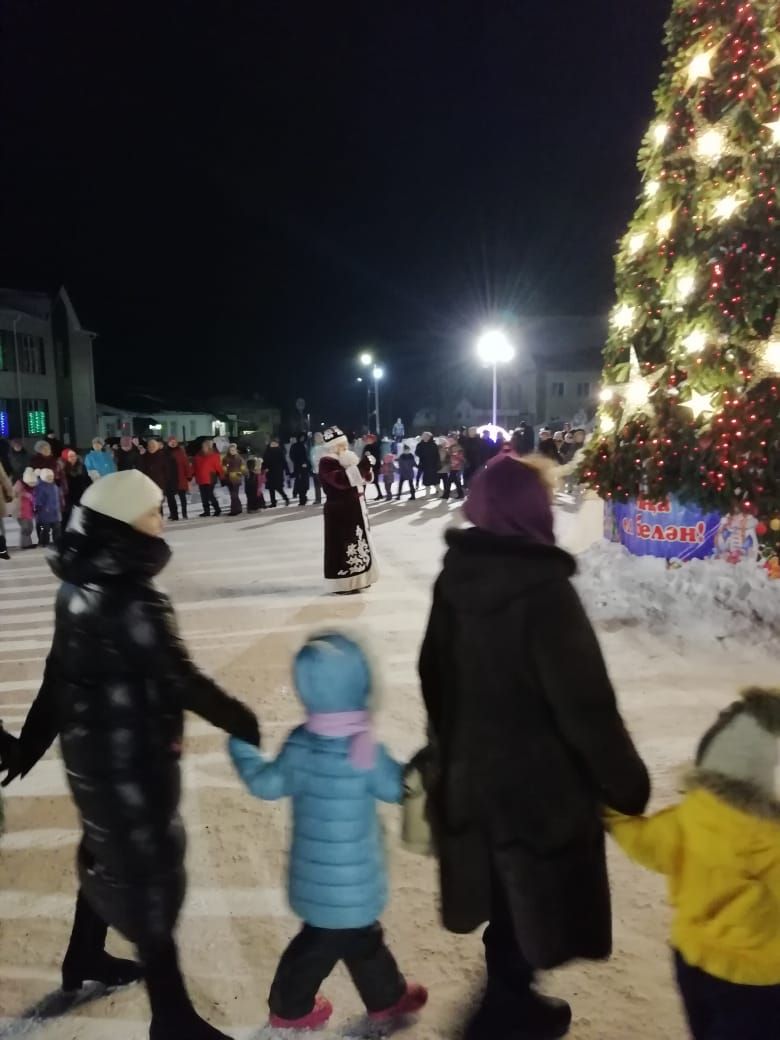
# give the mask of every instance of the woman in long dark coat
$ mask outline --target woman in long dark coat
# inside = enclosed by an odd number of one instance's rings
[[[281,446],[278,438],[272,438],[264,454],[262,464],[262,471],[266,476],[266,486],[270,494],[271,508],[276,507],[276,494],[280,494],[286,506],[290,501],[284,486],[285,480],[288,470],[286,458],[284,450]]]
[[[324,442],[328,452],[320,460],[319,474],[321,485],[326,494],[324,513],[325,545],[324,564],[325,579],[333,593],[357,593],[375,583],[378,576],[363,488],[372,478],[373,455],[366,452],[361,460],[350,450],[347,438],[336,426],[324,432]]]
[[[179,638],[171,604],[152,582],[171,558],[162,534],[161,491],[145,474],[132,470],[103,477],[84,493],[79,527],[67,531],[50,563],[62,583],[57,597],[55,631],[42,685],[17,742],[4,733],[0,742],[0,769],[9,769],[7,780],[29,771],[59,734],[67,776],[84,830],[78,854],[80,889],[70,944],[63,965],[63,989],[76,991],[89,979],[113,988],[144,976],[152,1009],[151,1040],[225,1040],[225,1036],[198,1016],[192,1005],[179,969],[173,932],[185,893],[185,832],[178,812],[184,711],[191,710],[230,734],[258,745],[259,731],[256,716],[195,668]],[[142,966],[112,958],[103,949],[109,924],[137,946]]]
[[[90,486],[92,482],[79,455],[72,449],[64,449],[61,455],[60,479],[64,500],[62,527],[66,530],[73,509],[79,505],[83,495]]]
[[[419,474],[426,489],[435,488],[439,483],[439,476],[440,458],[439,449],[430,432],[424,432],[418,445],[416,454],[418,462]]]
[[[420,659],[422,689],[430,724],[433,764],[429,779],[429,803],[440,862],[443,922],[450,931],[466,934],[488,920],[485,938],[488,984],[484,1000],[466,1035],[467,1040],[509,1040],[518,1036],[548,1040],[566,1035],[572,1017],[568,1004],[540,996],[531,988],[536,970],[554,968],[576,958],[603,959],[611,953],[611,914],[601,806],[614,806],[626,815],[641,814],[649,797],[649,778],[621,719],[596,637],[570,580],[576,568],[573,558],[555,546],[550,494],[538,468],[513,454],[494,460],[474,478],[464,512],[475,528],[450,532],[443,570],[435,585],[433,605]]]

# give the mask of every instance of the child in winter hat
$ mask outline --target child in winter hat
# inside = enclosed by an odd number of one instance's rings
[[[22,550],[35,548],[32,538],[35,516],[35,501],[34,490],[38,482],[38,477],[34,468],[28,467],[23,472],[21,480],[17,481],[14,489],[17,506],[17,513],[21,539],[20,546]]]
[[[606,823],[614,838],[631,857],[646,867],[668,875],[670,898],[675,909],[672,936],[678,982],[694,1040],[767,1040],[780,1032],[780,690],[749,689],[719,717],[702,739],[683,802],[651,817],[625,817],[609,811]]]
[[[60,488],[55,484],[55,475],[52,469],[44,468],[35,472],[39,479],[34,490],[35,513],[40,546],[47,546],[52,542],[58,542],[61,534],[62,516],[62,501]]]
[[[403,798],[402,766],[374,741],[368,707],[372,686],[371,670],[362,648],[345,636],[334,633],[310,639],[296,656],[293,669],[297,691],[307,713],[307,722],[292,732],[275,762],[269,761],[254,747],[232,737],[228,746],[236,769],[253,795],[270,801],[292,796],[294,825],[289,872],[289,903],[305,924],[282,957],[270,994],[271,1025],[276,1028],[309,1029],[326,1024],[334,1007],[317,992],[340,959],[344,961],[373,1020],[386,1021],[419,1011],[428,1000],[424,987],[406,982],[384,942],[379,918],[387,902],[387,879],[381,829],[376,809],[377,800],[398,804]]]

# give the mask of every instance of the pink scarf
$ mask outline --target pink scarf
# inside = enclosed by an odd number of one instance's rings
[[[343,738],[351,738],[349,756],[351,764],[357,769],[366,770],[373,768],[375,761],[376,747],[372,732],[370,714],[366,710],[336,713],[316,713],[309,715],[305,728],[313,734],[330,739]]]

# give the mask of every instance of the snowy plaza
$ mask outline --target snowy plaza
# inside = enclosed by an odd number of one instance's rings
[[[378,733],[397,757],[407,759],[424,743],[424,720],[415,666],[448,524],[458,522],[459,506],[432,500],[420,503],[378,503],[371,512],[381,580],[363,596],[342,599],[325,595],[321,578],[322,522],[319,510],[283,510],[233,521],[193,521],[166,529],[175,555],[161,582],[172,595],[186,641],[199,665],[259,713],[265,749],[274,749],[301,717],[290,676],[290,657],[309,631],[341,625],[368,638],[381,668],[383,687]],[[625,717],[653,776],[653,809],[673,801],[699,737],[742,684],[776,682],[777,589],[759,573],[719,563],[696,563],[681,571],[666,570],[662,560],[637,561],[606,545],[588,548],[599,535],[600,503],[588,503],[578,512],[566,502],[556,511],[561,543],[581,555],[580,591],[596,624]],[[227,758],[224,735],[190,716],[186,731],[183,812],[188,833],[189,892],[179,928],[183,964],[197,1008],[216,1025],[241,1040],[274,1036],[267,1026],[267,992],[279,954],[299,926],[288,909],[284,890],[289,806],[258,803],[241,787]],[[0,1036],[49,1040],[141,1040],[148,1035],[148,1002],[141,985],[92,999],[54,1016],[61,959],[69,938],[76,888],[74,858],[80,830],[56,747],[28,777],[5,791],[6,831],[0,845]],[[685,1033],[668,952],[669,917],[663,879],[634,866],[612,845],[610,855],[615,921],[614,955],[608,963],[577,966],[544,977],[545,990],[569,999],[574,1010],[573,1040],[682,1040]],[[448,935],[437,922],[435,864],[400,848],[400,810],[384,807],[393,893],[383,922],[403,972],[430,987],[430,1005],[402,1034],[421,1040],[454,1038],[483,977],[481,937]],[[56,583],[40,553],[18,554],[0,570],[0,716],[16,733],[37,690],[51,637]],[[326,1038],[368,1036],[355,991],[341,968],[325,987],[337,1008]],[[110,933],[111,950],[129,952],[115,933]]]

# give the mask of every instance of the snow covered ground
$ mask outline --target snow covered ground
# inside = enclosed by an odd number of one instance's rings
[[[384,696],[378,731],[398,756],[409,756],[422,744],[424,729],[415,666],[434,577],[441,559],[443,528],[457,516],[457,506],[432,501],[372,506],[382,580],[369,594],[344,600],[325,597],[320,583],[321,518],[312,507],[232,520],[191,521],[168,529],[175,559],[163,578],[175,601],[185,635],[199,664],[255,707],[261,717],[267,746],[277,745],[300,715],[289,677],[290,655],[309,629],[339,622],[370,636],[384,669]],[[668,573],[660,563],[630,560],[606,545],[582,554],[580,588],[597,624],[625,714],[653,774],[656,807],[675,797],[681,773],[704,729],[743,683],[777,683],[774,638],[780,630],[780,583],[772,585],[734,568],[699,565]],[[267,1038],[265,997],[279,954],[297,927],[286,906],[284,889],[287,807],[253,801],[239,786],[225,755],[223,738],[199,720],[189,719],[184,771],[190,890],[179,933],[184,966],[198,1008],[216,1024],[239,1040]],[[75,893],[74,856],[78,832],[56,749],[26,779],[6,792],[7,833],[0,841],[0,1037],[34,1037],[43,1040],[146,1040],[148,1009],[141,987],[83,1003],[65,1015],[44,1019],[29,1013],[57,989],[59,962],[67,942]],[[576,966],[544,979],[546,989],[569,999],[575,1012],[572,1040],[682,1040],[685,1034],[671,977],[664,884],[611,851],[615,911],[615,954],[608,964]],[[390,840],[393,900],[384,918],[390,942],[405,972],[430,986],[431,1002],[422,1017],[401,1034],[420,1040],[454,1039],[471,996],[482,981],[480,937],[450,937],[437,925],[434,864],[406,853]],[[15,732],[35,694],[51,635],[54,582],[38,553],[15,554],[12,563],[0,565],[0,717]],[[327,1039],[366,1036],[358,999],[341,969],[325,988],[337,1008]],[[599,504],[587,504],[581,513],[559,512],[560,538],[577,552],[599,536]],[[385,812],[390,837],[399,832],[398,810]],[[124,943],[112,935],[111,948],[122,952]]]

